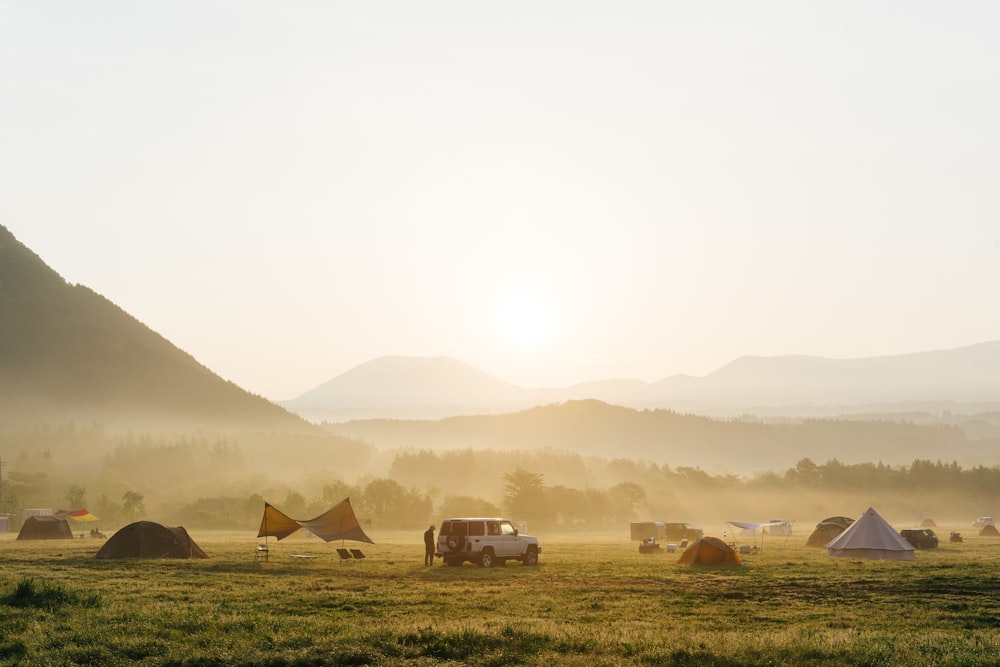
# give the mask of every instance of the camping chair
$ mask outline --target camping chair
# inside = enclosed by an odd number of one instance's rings
[[[345,561],[349,561],[353,558],[349,550],[345,548],[337,548],[336,550],[342,562]]]
[[[358,549],[350,549],[350,552],[355,559],[364,559],[366,556]]]
[[[254,556],[254,560],[257,561],[264,560],[262,561],[267,562],[269,557],[269,550],[266,544],[258,544],[255,550]]]

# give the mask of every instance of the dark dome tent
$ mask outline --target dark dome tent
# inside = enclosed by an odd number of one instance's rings
[[[16,539],[23,540],[73,539],[73,534],[69,527],[68,522],[64,519],[51,516],[30,516],[24,522]]]
[[[846,529],[842,526],[834,523],[820,523],[807,540],[807,546],[819,547],[823,547],[830,541],[836,537]]]
[[[140,521],[128,525],[116,532],[96,554],[96,558],[111,559],[143,558],[148,559],[171,558],[208,558],[204,551],[193,541],[183,527],[167,527],[157,523],[148,521]]]
[[[920,527],[927,528],[933,528],[938,527],[936,523],[933,519],[929,518],[925,518],[920,522]]]
[[[829,517],[818,523],[816,528],[807,540],[807,546],[821,547],[825,547],[827,543],[839,535],[855,521],[846,517]]]
[[[986,536],[995,537],[1000,536],[1000,531],[993,525],[986,525],[980,530],[979,535],[982,536]]]

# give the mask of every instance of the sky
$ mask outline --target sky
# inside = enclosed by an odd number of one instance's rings
[[[677,373],[704,375],[743,355],[799,354],[851,358],[952,348],[1000,338],[1000,4],[993,2],[480,2],[40,1],[0,0],[0,222],[69,282],[93,288],[226,379],[272,400],[289,400],[367,361],[386,355],[450,356],[517,385],[536,387],[624,377],[655,381]]]

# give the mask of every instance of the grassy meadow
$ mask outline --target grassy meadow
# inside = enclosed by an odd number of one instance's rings
[[[360,545],[368,559],[341,563],[334,547],[315,539],[272,540],[269,563],[254,562],[254,533],[192,531],[192,536],[211,557],[207,560],[108,561],[92,558],[102,543],[93,539],[17,543],[12,535],[0,536],[0,664],[7,665],[524,665],[991,665],[1000,663],[1000,538],[978,537],[970,527],[960,527],[967,541],[917,553],[912,563],[829,559],[824,550],[804,546],[809,529],[803,526],[792,537],[766,537],[761,553],[745,556],[743,567],[711,569],[676,565],[677,554],[641,555],[624,530],[621,534],[543,533],[540,565],[527,568],[516,562],[500,568],[424,566],[420,531],[373,534],[379,545]],[[947,540],[947,526],[936,531]]]

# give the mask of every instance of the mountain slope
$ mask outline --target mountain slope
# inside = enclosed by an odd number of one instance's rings
[[[82,285],[70,285],[0,225],[0,413],[7,425],[91,420],[131,426],[147,423],[169,428],[197,426],[310,430],[310,426],[285,410],[222,379],[99,294]]]

